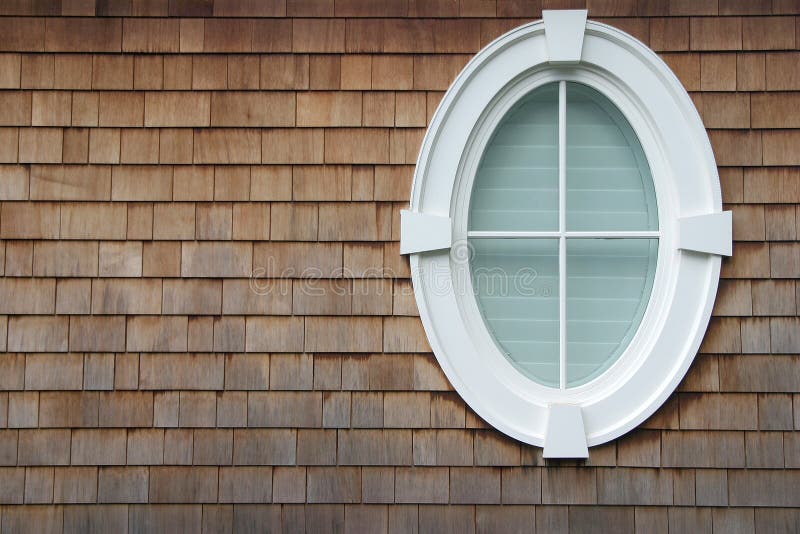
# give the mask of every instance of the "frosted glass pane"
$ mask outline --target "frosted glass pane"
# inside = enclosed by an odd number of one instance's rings
[[[592,231],[657,230],[658,226],[655,192],[649,166],[637,136],[621,112],[604,96],[595,90],[583,85],[569,82],[567,86],[566,121],[567,229]]]
[[[471,273],[478,304],[484,320],[500,349],[517,369],[534,381],[553,387],[559,387],[559,352],[558,239],[477,239],[471,241],[473,252],[471,263]]]
[[[656,265],[658,245],[658,239],[567,239],[567,299],[566,306],[567,324],[566,375],[568,388],[585,383],[598,376],[615,362],[626,348],[639,326],[650,296]]]
[[[558,85],[554,83],[543,86],[533,91],[507,113],[492,136],[481,161],[472,193],[469,226],[471,230],[488,230],[541,231],[558,230]]]

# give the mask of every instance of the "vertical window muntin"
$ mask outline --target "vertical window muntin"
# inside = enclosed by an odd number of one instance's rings
[[[661,156],[650,151],[657,146],[653,138],[655,131],[635,101],[631,101],[626,90],[616,87],[608,73],[596,74],[589,69],[573,70],[548,69],[550,71],[527,76],[526,83],[518,83],[496,98],[494,104],[488,108],[465,155],[457,185],[466,177],[469,183],[461,190],[466,193],[456,202],[454,240],[468,240],[473,243],[494,238],[513,240],[525,239],[554,240],[558,242],[558,383],[551,384],[528,376],[506,356],[484,318],[470,274],[465,275],[466,295],[474,295],[472,299],[460,299],[462,308],[467,307],[466,320],[474,326],[482,323],[484,335],[473,329],[473,336],[484,337],[482,345],[486,347],[486,338],[503,361],[513,368],[516,378],[503,371],[504,379],[519,383],[519,378],[535,391],[541,386],[547,391],[561,394],[553,399],[567,399],[577,394],[583,399],[586,392],[595,390],[597,382],[615,382],[624,377],[642,354],[646,354],[651,341],[640,333],[650,329],[666,297],[664,289],[665,269],[660,257],[672,239],[670,234],[665,234],[659,225],[666,200],[659,195],[658,164],[653,167],[651,158]],[[546,85],[556,85],[558,93],[558,203],[557,208],[558,228],[553,230],[515,231],[471,230],[471,203],[476,177],[483,154],[502,120],[518,102]],[[568,205],[567,116],[568,112],[567,83],[593,91],[605,99],[627,125],[641,152],[637,157],[643,158],[651,173],[649,185],[655,206],[655,228],[643,230],[573,230],[569,217]],[[567,288],[569,263],[567,259],[570,241],[603,240],[648,241],[655,244],[654,267],[648,271],[647,292],[641,299],[638,319],[620,344],[615,359],[582,381],[570,383],[568,375],[568,330],[567,301],[570,295]]]

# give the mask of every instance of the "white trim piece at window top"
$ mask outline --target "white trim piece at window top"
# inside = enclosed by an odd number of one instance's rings
[[[443,98],[424,137],[415,172],[409,209],[401,213],[401,254],[409,254],[414,291],[423,326],[437,360],[458,394],[489,424],[518,440],[545,448],[544,457],[586,457],[588,447],[611,441],[639,425],[669,397],[689,368],[705,332],[719,281],[720,255],[731,254],[731,213],[723,212],[719,180],[708,136],[690,98],[668,66],[643,44],[618,29],[586,19],[586,11],[543,11],[544,20],[521,26],[498,38],[478,53],[459,74]],[[560,295],[565,296],[565,243],[568,238],[657,239],[658,257],[651,296],[638,329],[616,363],[599,376],[580,386],[565,388],[564,363],[566,320],[563,303],[560,307],[561,374],[558,388],[541,385],[521,374],[499,350],[481,316],[462,249],[468,238],[550,238],[559,240]],[[565,82],[584,84],[599,92],[619,109],[637,136],[652,174],[658,213],[658,231],[571,231],[566,228]],[[555,231],[477,231],[468,229],[470,199],[481,157],[499,123],[510,109],[539,86],[559,82],[559,225]]]

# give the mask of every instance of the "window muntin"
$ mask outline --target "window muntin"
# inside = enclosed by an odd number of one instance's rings
[[[474,183],[469,212],[469,239],[472,247],[471,276],[479,310],[488,329],[504,356],[525,376],[545,386],[562,389],[579,386],[601,375],[622,355],[637,330],[649,300],[656,269],[658,246],[658,219],[653,180],[639,140],[623,114],[600,92],[579,83],[563,81],[541,86],[528,94],[503,117],[485,150]]]

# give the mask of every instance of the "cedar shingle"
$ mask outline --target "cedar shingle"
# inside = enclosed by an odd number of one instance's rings
[[[745,129],[750,127],[751,113],[751,106],[750,95],[746,94],[710,93],[702,93],[700,111],[706,128],[738,128]],[[756,118],[756,112],[754,108],[752,117]]]
[[[781,53],[767,53],[765,61],[766,65],[765,69],[766,73],[766,89],[770,91],[795,90],[800,89],[800,73],[795,67],[800,56],[797,52],[785,52]]]
[[[449,482],[448,469],[436,467],[398,467],[395,474],[395,502],[400,503],[447,503],[449,496]]]
[[[709,135],[718,165],[725,166],[757,166],[762,164],[762,132],[750,130],[711,130]],[[778,141],[783,140],[779,136]]]
[[[297,317],[247,317],[246,322],[246,352],[302,352],[304,336],[303,331],[303,318]]]
[[[250,174],[250,200],[292,200],[292,168],[288,166],[274,165],[259,167],[252,167]]]
[[[31,125],[32,93],[25,91],[3,91],[0,95],[0,113],[3,113],[0,117],[0,125],[7,126],[26,126]],[[38,98],[41,102],[41,94],[37,92]],[[45,93],[48,94],[60,94],[58,93]]]
[[[434,52],[438,54],[459,53],[474,53],[478,51],[480,47],[480,22],[477,20],[463,19],[444,19],[440,20],[436,20],[433,27]],[[408,52],[413,50],[403,50],[401,51]]]
[[[253,52],[267,52],[271,53],[282,52],[292,52],[293,21],[288,19],[255,19],[253,22],[254,26],[254,30],[252,46]]]
[[[254,246],[254,266],[262,271],[262,276],[269,277],[300,277],[317,276],[326,278],[340,275],[342,267],[342,245],[337,243],[261,243]]]
[[[691,50],[742,50],[742,19],[738,17],[726,17],[724,18],[693,18],[689,20],[690,36]]]
[[[254,129],[221,129],[201,129],[195,130],[194,139],[194,163],[243,163],[248,164],[261,162],[261,132]]]
[[[203,52],[231,52],[242,53],[251,51],[253,36],[253,24],[252,20],[244,19],[209,19],[204,22],[204,31]]]
[[[227,89],[227,56],[205,55],[196,55],[192,57],[192,89],[196,90],[213,89]]]
[[[796,236],[796,207],[792,205],[778,205],[774,206],[765,206],[765,215],[766,239],[770,241],[788,241],[795,240]]]
[[[764,165],[796,165],[800,164],[800,158],[794,149],[800,140],[800,131],[792,130],[771,130],[762,132],[763,140],[763,161]]]
[[[383,51],[390,51],[391,49],[386,47],[385,41],[389,38],[383,30],[382,26],[378,21],[360,18],[346,19],[346,27],[345,31],[346,35],[345,50],[349,53],[375,53]],[[397,23],[397,33],[403,35],[402,29],[404,25],[401,21]]]
[[[8,395],[7,407],[8,409],[8,418],[7,420],[9,428],[38,428],[39,402],[40,393],[36,392],[13,392]],[[12,464],[16,462],[16,454],[14,460]]]
[[[232,231],[232,206],[229,204],[207,204],[203,203],[196,206],[196,238],[200,240],[230,240]]]
[[[63,130],[59,128],[38,128],[32,129],[24,128],[19,131],[19,163],[62,163],[63,136]]]
[[[733,54],[712,54],[708,53],[700,55],[700,88],[704,91],[735,91],[737,82],[736,63],[737,56]]]
[[[54,503],[97,503],[97,467],[56,467],[54,471]],[[71,507],[69,512],[65,511],[65,524],[69,525],[74,514],[79,507]],[[103,524],[107,525],[114,523],[104,521]]]
[[[99,96],[98,110],[99,126],[142,126],[144,117],[144,96],[140,93],[112,92],[101,92]]]
[[[447,89],[457,74],[471,57],[468,55],[460,55],[452,54],[450,55],[415,55],[413,69],[413,88],[425,90],[442,90]],[[373,70],[373,88],[376,88],[375,81],[375,70]],[[374,57],[373,62],[373,69],[375,69],[376,62]]]
[[[341,55],[312,55],[309,59],[309,89],[324,90],[339,89],[341,82]]]
[[[381,322],[379,318],[365,317],[306,317],[305,322],[305,350],[309,352],[376,352],[381,350]]]
[[[260,71],[260,89],[307,89],[309,85],[309,55],[271,54],[261,56]]]
[[[349,128],[325,129],[325,141],[324,146],[326,163],[389,163],[389,130],[377,128],[363,128],[357,129]]]
[[[124,350],[125,342],[125,321],[123,317],[89,317],[73,317],[70,322],[70,337],[69,342],[70,350],[77,352],[89,351],[98,352],[120,352]]]
[[[15,17],[1,17],[0,23],[0,50],[9,51],[43,51],[45,44],[45,19],[39,18]]]
[[[747,169],[744,173],[744,201],[749,202],[774,203],[800,202],[800,183],[797,172],[791,168],[780,168],[776,169],[766,168]]]
[[[159,134],[158,130],[132,129],[121,129],[120,148],[120,163],[124,164],[128,163],[141,164],[154,164],[158,163],[159,155]]]
[[[121,52],[122,40],[122,26],[121,19],[79,18],[47,18],[46,23],[46,30],[44,38],[44,46],[46,51],[61,52]]]
[[[333,19],[294,19],[292,34],[292,51],[297,52],[340,53],[345,51],[345,21]]]
[[[236,93],[213,93],[211,100],[211,126],[293,126],[295,114],[295,98],[291,93],[244,93],[238,92]]]
[[[210,126],[210,95],[206,93],[172,92],[159,93],[155,92],[149,92],[145,94],[144,115],[144,126]]]
[[[18,128],[0,128],[0,163],[14,163],[18,162]]]
[[[216,502],[218,489],[218,467],[195,467],[190,468],[186,467],[152,467],[150,471],[149,492],[149,502]]]
[[[249,393],[248,398],[248,425],[259,427],[302,427],[317,428],[321,425],[322,411],[321,392],[308,392],[276,391],[274,392],[265,392]]]
[[[314,126],[361,126],[362,97],[360,92],[315,92],[299,93],[297,97],[297,125],[301,127]]]
[[[371,92],[363,94],[363,126],[394,126],[395,114],[395,93],[391,92]]]
[[[796,471],[762,470],[743,470],[729,472],[729,497],[731,506],[771,506],[796,507],[800,498],[793,489],[798,483]]]
[[[758,128],[795,128],[800,126],[800,110],[798,110],[798,103],[800,103],[800,93],[795,93],[791,92],[787,93],[757,93],[752,96],[752,117],[753,127]]]
[[[29,55],[23,55],[21,59],[21,73],[20,88],[47,89],[54,89],[54,56],[51,54],[31,54]]]
[[[187,90],[192,88],[192,58],[184,56],[171,55],[164,57],[164,89],[177,90]]]
[[[215,0],[213,8],[213,15],[230,17],[235,16],[270,17],[278,17],[286,15],[286,6],[284,1],[275,0],[259,1],[251,0],[247,1],[231,0]]]
[[[742,20],[742,42],[744,50],[772,50],[795,49],[794,17],[747,17]]]
[[[179,51],[180,29],[179,21],[174,19],[124,18],[122,28],[122,52],[173,53]]]
[[[158,152],[159,158],[159,162],[163,164],[189,164],[192,162],[193,146],[193,132],[189,129],[161,129],[159,132],[159,147]],[[178,189],[179,173],[181,178],[187,175],[184,168],[174,170],[174,187],[173,200],[195,200],[191,198],[179,198]],[[202,200],[201,197],[196,200]]]
[[[156,352],[160,351],[171,352],[181,352],[186,350],[187,340],[187,317],[136,316],[127,318],[127,350],[134,352]]]
[[[259,86],[259,58],[250,56],[232,56],[228,58],[228,87],[232,89],[258,90]]]
[[[403,55],[376,55],[372,57],[372,89],[383,89],[396,90],[411,89],[415,82],[414,78],[415,74],[414,60],[410,57]]]
[[[765,70],[765,54],[758,54],[751,53],[747,54],[737,54],[737,90],[764,90],[766,81]],[[754,120],[757,117],[753,116]]]
[[[306,203],[273,203],[270,210],[270,233],[272,241],[313,241],[317,239],[318,233],[318,208],[316,204]]]
[[[32,115],[30,123],[33,126],[69,126],[71,123],[71,96],[69,92],[46,91],[38,91],[32,93],[32,99],[31,110]],[[28,96],[24,93],[15,93],[21,96]],[[23,103],[22,110],[26,109]],[[14,102],[12,102],[10,107],[14,106]]]

